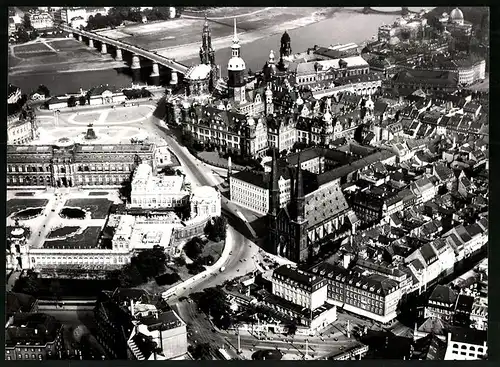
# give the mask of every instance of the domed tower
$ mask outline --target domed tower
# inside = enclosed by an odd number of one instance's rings
[[[266,88],[265,95],[265,105],[266,115],[272,115],[274,112],[273,97],[273,93],[269,86]]]
[[[271,50],[269,56],[269,58],[265,65],[263,69],[263,73],[266,81],[270,80],[278,73],[278,69],[276,65],[274,52],[275,51]]]
[[[239,103],[243,103],[246,101],[245,92],[245,82],[244,75],[246,67],[245,63],[240,54],[241,48],[239,44],[239,39],[237,34],[236,19],[234,19],[234,32],[233,43],[231,47],[232,51],[232,56],[228,63],[227,70],[228,68],[228,87],[232,93],[234,98],[235,102]]]
[[[458,7],[454,9],[453,9],[450,14],[449,19],[450,22],[456,24],[463,25],[464,23],[464,18],[463,13]]]

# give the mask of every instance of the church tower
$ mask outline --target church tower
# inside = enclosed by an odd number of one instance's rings
[[[287,31],[285,31],[281,38],[280,45],[280,59],[278,65],[278,69],[282,71],[284,71],[288,69],[288,62],[290,61],[290,57],[292,54],[291,43],[291,39]]]
[[[201,64],[210,65],[215,65],[215,53],[212,47],[211,40],[211,32],[207,18],[205,14],[205,21],[202,34],[202,44],[200,50],[200,60]]]
[[[211,92],[215,88],[218,74],[218,67],[215,63],[215,53],[212,46],[211,41],[211,32],[207,18],[205,14],[205,21],[202,34],[202,44],[200,48],[200,63],[211,66],[211,70],[209,84],[209,89]]]
[[[269,252],[273,254],[277,254],[279,242],[279,237],[277,225],[277,217],[279,209],[279,186],[278,177],[279,179],[278,170],[275,149],[272,149],[272,165],[270,178],[269,193],[269,209],[267,217],[268,219],[268,226],[269,230],[268,245]]]
[[[289,35],[286,30],[285,31],[281,38],[280,54],[280,58],[283,59],[284,57],[288,57],[291,56],[292,52],[291,45],[291,39]]]
[[[236,103],[242,104],[246,102],[246,98],[245,79],[244,77],[246,66],[244,61],[241,57],[241,47],[239,44],[239,39],[237,34],[236,19],[234,19],[234,30],[233,43],[231,47],[232,51],[232,56],[228,63],[227,69],[228,71],[228,87],[232,94]]]
[[[293,216],[292,220],[293,232],[294,237],[292,247],[286,257],[293,261],[298,262],[304,262],[308,260],[310,255],[307,242],[307,221],[305,213],[305,197],[303,179],[302,171],[300,161],[300,153],[299,153],[295,187],[295,195],[293,201]]]

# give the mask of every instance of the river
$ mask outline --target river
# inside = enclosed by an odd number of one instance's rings
[[[361,43],[375,36],[380,25],[393,22],[398,16],[393,14],[364,14],[346,11],[340,11],[330,18],[323,21],[289,31],[293,52],[301,52],[314,45],[327,46],[332,44],[352,42]],[[75,92],[81,88],[86,89],[99,84],[107,84],[119,87],[130,86],[132,79],[130,73],[112,69],[107,70],[66,73],[34,74],[26,74],[9,77],[9,82],[21,88],[23,92],[28,93],[42,83],[47,86],[53,95]],[[279,55],[279,45],[281,34],[277,34],[242,45],[242,56],[246,62],[247,68],[256,71],[263,67],[268,58],[271,49],[275,51],[275,55]],[[230,48],[216,50],[216,61],[221,67],[222,75],[226,74],[227,61],[230,57]],[[197,59],[179,60],[188,65],[199,63]],[[147,81],[145,72],[140,81]]]

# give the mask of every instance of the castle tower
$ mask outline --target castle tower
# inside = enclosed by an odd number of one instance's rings
[[[279,238],[278,230],[277,225],[277,216],[279,208],[279,192],[278,171],[277,162],[275,153],[275,149],[273,149],[272,154],[272,165],[270,178],[269,193],[269,208],[267,218],[268,216],[268,226],[269,230],[268,245],[269,252],[273,254],[278,254]]]
[[[241,57],[241,47],[239,44],[239,39],[237,34],[236,19],[234,19],[234,30],[233,43],[231,47],[232,51],[232,56],[228,63],[228,87],[232,94],[236,103],[240,103],[241,104],[246,102],[246,95],[244,73],[245,75],[246,66],[244,61]]]
[[[273,94],[273,93],[269,86],[266,88],[265,95],[265,107],[266,115],[271,115],[274,113]]]

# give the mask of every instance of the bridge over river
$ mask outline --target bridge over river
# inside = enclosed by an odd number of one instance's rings
[[[84,40],[88,40],[89,47],[95,47],[95,42],[99,42],[101,51],[104,54],[108,53],[108,46],[112,46],[115,50],[115,59],[119,61],[123,60],[123,51],[128,52],[132,54],[132,58],[131,69],[136,70],[141,68],[141,59],[152,61],[152,70],[151,77],[155,77],[159,76],[159,66],[169,69],[171,74],[170,83],[175,85],[178,81],[177,74],[185,75],[190,68],[174,60],[158,54],[154,51],[150,51],[138,46],[133,45],[101,35],[95,33],[73,28],[65,24],[60,24],[59,28],[68,33],[69,37],[73,37],[77,36],[80,42],[84,42]]]

